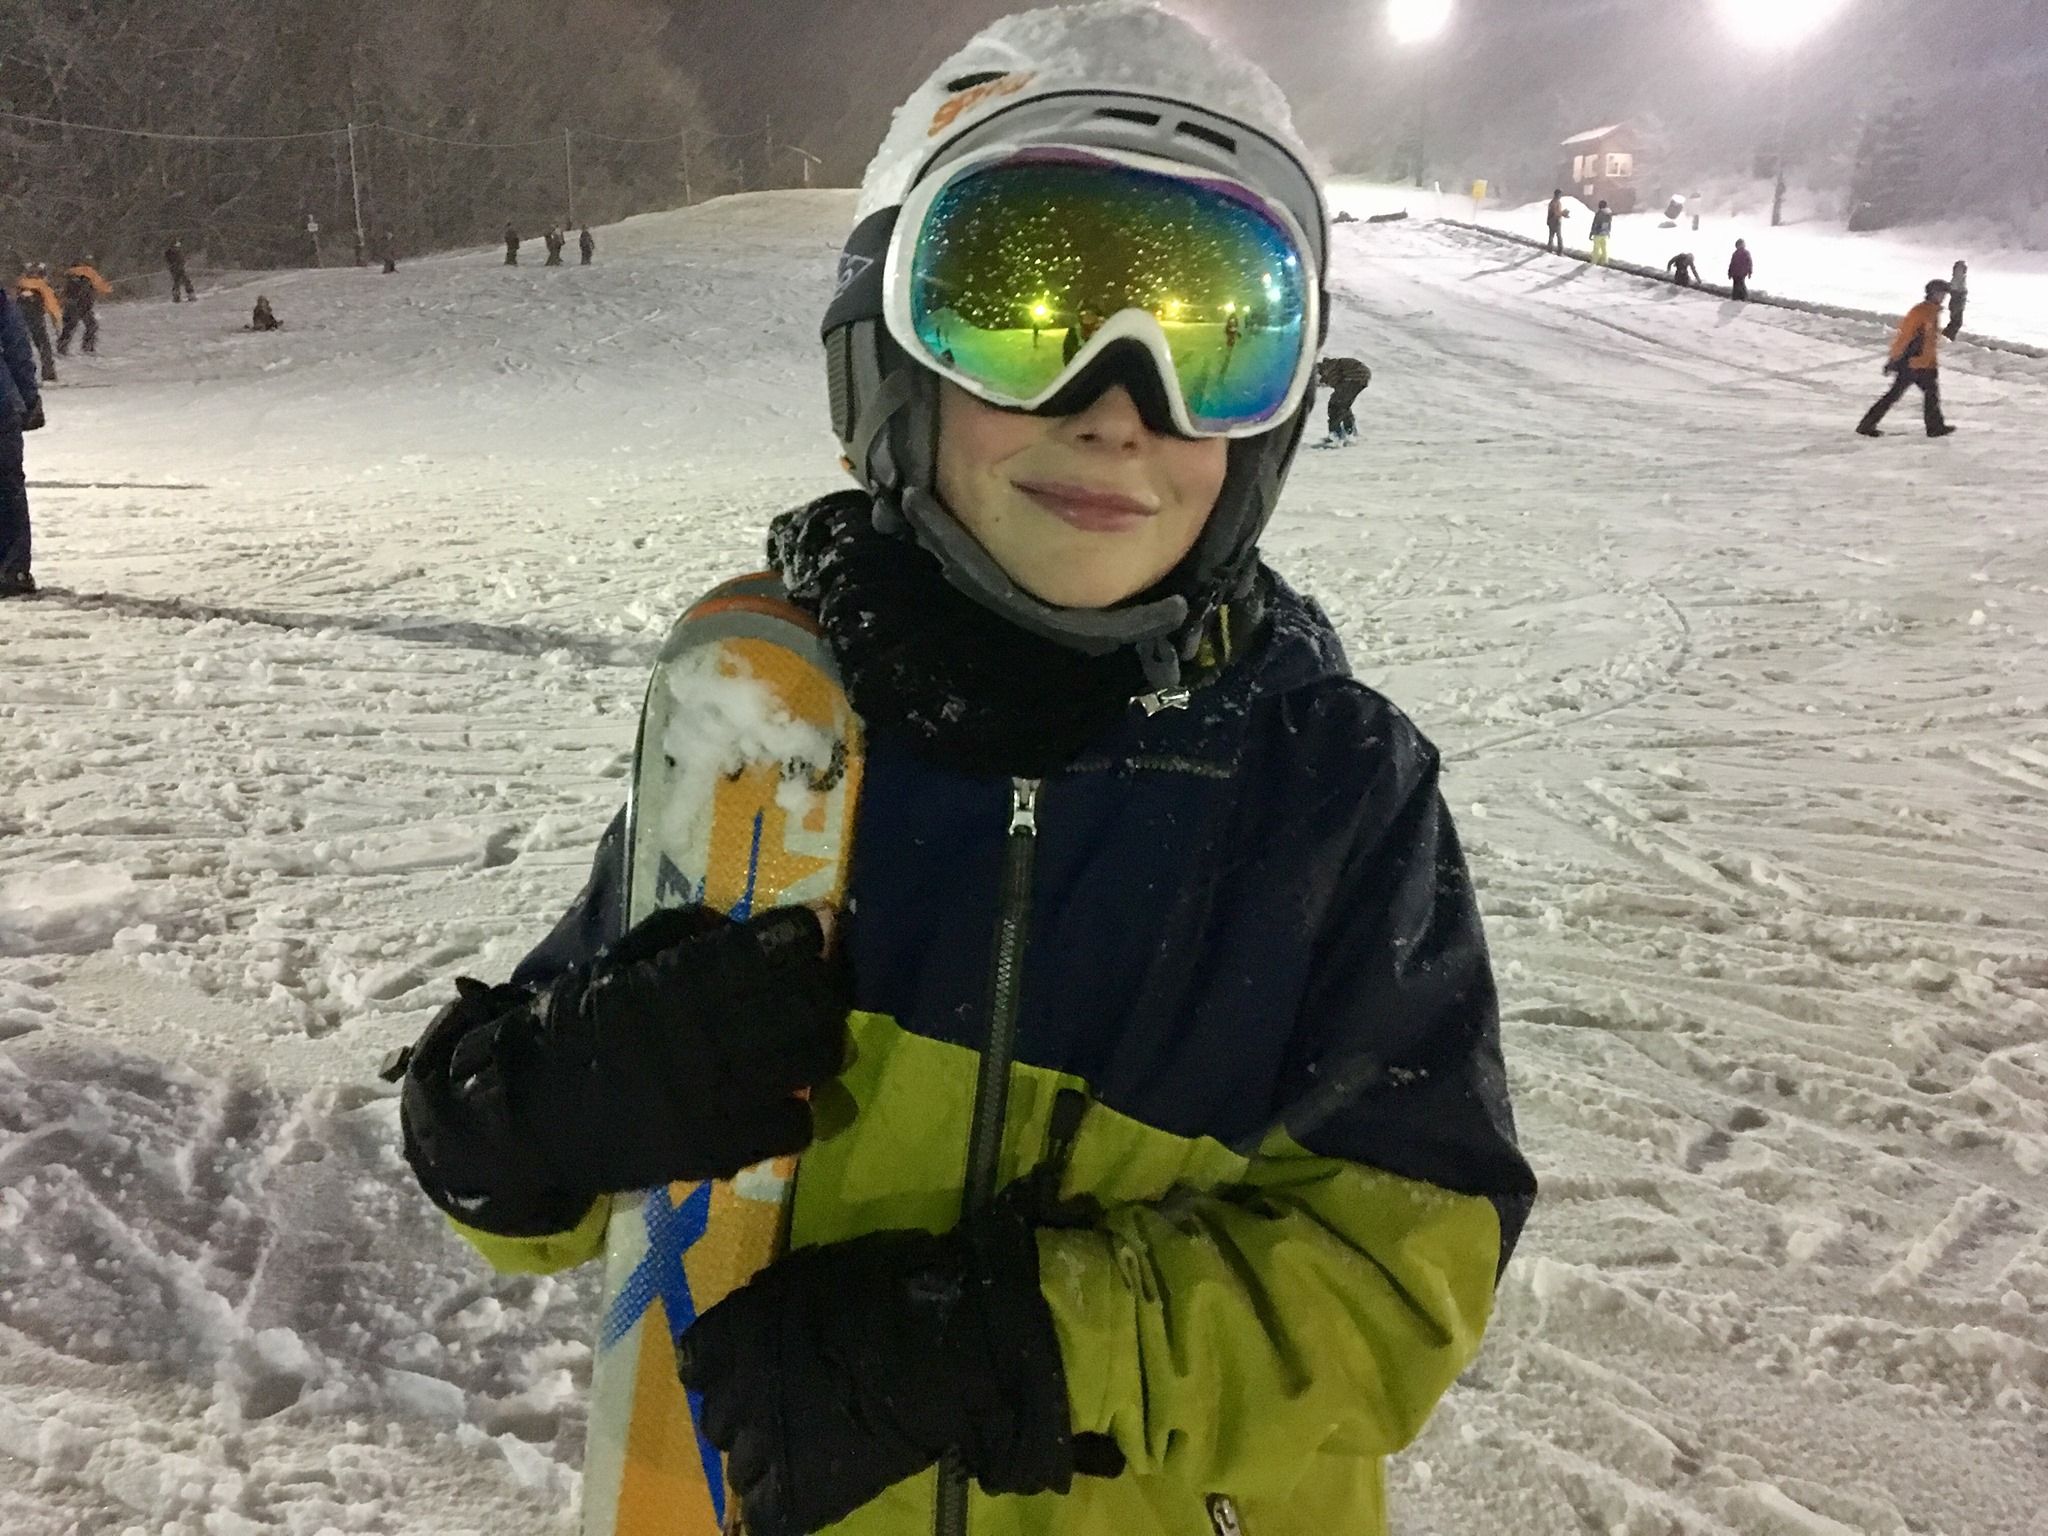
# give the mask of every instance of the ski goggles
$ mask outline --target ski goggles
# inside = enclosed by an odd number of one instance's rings
[[[1043,408],[1117,343],[1136,343],[1152,356],[1179,432],[1190,437],[1244,437],[1266,432],[1295,413],[1311,385],[1321,320],[1318,278],[1305,234],[1292,213],[1231,178],[1168,161],[1111,150],[1058,146],[995,149],[963,160],[918,188],[904,204],[889,250],[884,278],[884,319],[896,341],[921,363],[992,405],[1027,410]]]

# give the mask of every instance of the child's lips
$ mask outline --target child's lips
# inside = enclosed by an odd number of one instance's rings
[[[1100,533],[1125,531],[1140,525],[1156,514],[1157,508],[1137,499],[1114,492],[1062,482],[1026,481],[1015,483],[1015,489],[1077,530]]]

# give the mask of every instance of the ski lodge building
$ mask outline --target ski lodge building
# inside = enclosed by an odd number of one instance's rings
[[[1606,126],[1572,136],[1563,142],[1564,163],[1558,182],[1571,189],[1590,206],[1604,198],[1618,215],[1635,211],[1638,199],[1637,166],[1638,142],[1626,123]]]

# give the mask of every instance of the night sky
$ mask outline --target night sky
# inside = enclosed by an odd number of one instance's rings
[[[1292,96],[1303,132],[1332,169],[1392,173],[1404,163],[1423,87],[1428,86],[1431,172],[1451,185],[1478,175],[1536,195],[1552,177],[1558,139],[1617,119],[1653,117],[1670,146],[1671,171],[1686,178],[1744,167],[1775,124],[1779,66],[1730,37],[1706,0],[1461,0],[1453,32],[1419,56],[1405,55],[1387,39],[1374,0],[1175,0],[1175,8],[1257,58]],[[1945,186],[1986,212],[2013,198],[2048,203],[2048,0],[1854,0],[1840,20],[1789,58],[1783,75],[1795,163],[1843,180],[1864,117],[1909,96],[1936,126]],[[760,131],[772,114],[776,139],[821,155],[826,182],[852,184],[885,127],[890,110],[957,45],[988,21],[1020,6],[988,0],[684,0],[673,33],[728,132]],[[778,151],[776,181],[800,179],[797,156]],[[758,185],[761,139],[743,147]]]

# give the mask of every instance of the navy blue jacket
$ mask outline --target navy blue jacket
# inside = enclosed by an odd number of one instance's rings
[[[1339,641],[1319,609],[1269,575],[1273,597],[1264,634],[1181,709],[1148,718],[1134,706],[1117,733],[1043,786],[1017,1060],[1082,1076],[1107,1107],[1172,1133],[1243,1145],[1282,1120],[1307,1149],[1491,1200],[1501,1216],[1503,1266],[1534,1197],[1535,1180],[1517,1147],[1499,1044],[1496,994],[1472,887],[1438,784],[1436,751],[1391,703],[1350,676]],[[1011,793],[1009,781],[944,772],[878,732],[869,743],[850,892],[849,939],[859,1009],[889,1015],[914,1033],[979,1049]],[[622,817],[603,836],[587,889],[512,979],[533,988],[591,957],[622,933]],[[1342,1075],[1367,1083],[1337,1103],[1317,1089]]]
[[[5,365],[0,367],[0,431],[18,431],[40,398],[39,376],[30,334],[12,297],[0,291],[0,359]]]

